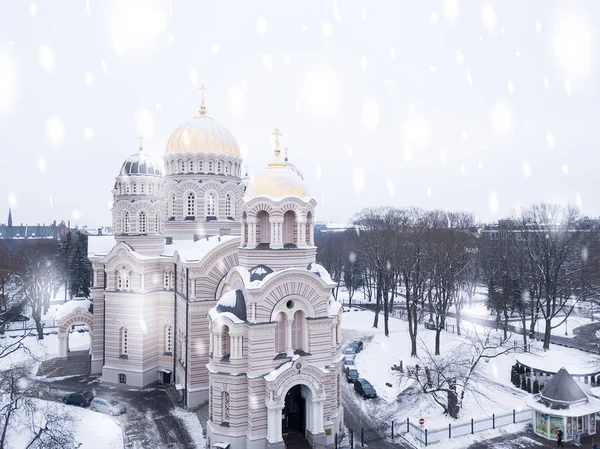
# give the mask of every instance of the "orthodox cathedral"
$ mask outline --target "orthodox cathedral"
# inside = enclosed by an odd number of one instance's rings
[[[208,403],[207,447],[238,449],[283,448],[294,439],[306,439],[311,447],[333,447],[335,433],[343,433],[341,332],[342,306],[330,297],[333,283],[327,271],[316,263],[316,248],[313,241],[316,201],[311,197],[301,172],[280,154],[280,131],[276,127],[273,161],[252,181],[242,176],[239,146],[229,130],[207,115],[203,99],[200,113],[175,129],[168,140],[162,166],[145,153],[142,146],[123,163],[112,190],[114,200],[112,211],[115,240],[112,249],[90,253],[93,269],[92,373],[101,373],[104,382],[144,388],[157,383],[175,384],[187,409]]]

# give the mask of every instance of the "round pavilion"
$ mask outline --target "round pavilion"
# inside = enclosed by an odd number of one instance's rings
[[[540,393],[527,399],[528,406],[532,408],[532,423],[535,433],[545,438],[555,440],[558,430],[563,430],[563,441],[569,441],[577,439],[576,435],[591,435],[596,433],[596,421],[595,414],[600,411],[600,400],[593,397],[588,396],[572,378],[565,368],[561,368],[544,387]]]

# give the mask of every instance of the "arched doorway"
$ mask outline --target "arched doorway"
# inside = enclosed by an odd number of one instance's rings
[[[87,305],[74,307],[73,310],[58,319],[58,341],[59,345],[58,358],[69,358],[71,349],[75,350],[80,355],[85,355],[86,351],[88,359],[92,348],[93,315],[87,309]],[[78,332],[74,333],[73,339],[77,342],[73,348],[71,348],[70,337],[72,328],[79,325],[87,326],[87,332],[81,332],[81,334],[87,334],[79,336]],[[85,338],[86,335],[90,337]],[[83,344],[89,342],[88,344]]]
[[[299,384],[291,388],[286,394],[284,401],[284,406],[282,416],[282,436],[284,441],[288,447],[295,443],[306,439],[306,427],[307,417],[306,419],[307,408],[306,404],[307,400],[306,393],[303,394],[303,389],[309,390],[307,386]]]

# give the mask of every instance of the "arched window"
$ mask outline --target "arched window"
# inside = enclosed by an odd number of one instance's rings
[[[133,183],[133,193],[136,194],[137,192],[137,184],[135,183]]]
[[[142,183],[140,186],[140,193],[144,194],[145,192],[145,185]]]
[[[121,275],[122,274],[118,272],[116,273],[117,283],[117,290],[122,290],[123,288],[123,279]]]
[[[296,311],[294,315],[294,320],[292,326],[292,348],[296,350],[299,349],[304,349],[304,313],[301,311]]]
[[[129,212],[125,210],[123,219],[124,223],[123,228],[125,234],[128,234],[130,231],[130,223]]]
[[[292,244],[296,243],[295,237],[296,231],[296,215],[294,211],[288,211],[284,214],[283,231],[283,243],[284,245],[288,244]]]
[[[223,391],[222,394],[222,422],[224,423],[228,423],[230,418],[230,403],[229,394],[227,391]]]
[[[213,173],[213,162],[211,161],[209,161],[208,171],[209,173]]]
[[[219,162],[221,161],[217,162],[217,173],[220,174],[221,172],[221,162]]]
[[[130,278],[129,273],[125,272],[122,274],[123,278],[123,287],[125,290],[129,290],[130,288]]]
[[[168,204],[168,217],[174,217],[175,215],[175,192],[171,192],[169,193]]]
[[[226,217],[231,217],[233,216],[232,211],[232,205],[231,194],[227,193],[226,195],[225,206],[225,213]]]
[[[128,332],[127,328],[123,327],[121,327],[120,332],[120,352],[121,356],[127,356],[128,354]]]
[[[170,325],[166,325],[168,326],[165,326],[165,350],[164,348],[165,353],[171,354],[172,352],[172,328]]]
[[[180,171],[181,173],[185,173],[185,165],[183,160],[181,160],[180,163]]]
[[[199,161],[199,173],[203,173],[203,161]]]
[[[256,228],[257,243],[270,243],[270,237],[271,231],[269,218],[269,214],[265,211],[261,211],[257,216],[257,230]]]
[[[168,290],[170,287],[170,274],[168,271],[164,271],[164,288]]]
[[[282,353],[286,351],[286,315],[281,311],[276,318],[277,323],[275,333],[275,351],[277,354]]]
[[[195,210],[195,195],[192,191],[187,194],[186,203],[186,216],[189,217],[193,217],[196,215]]]
[[[210,192],[209,192],[206,197],[206,216],[216,216],[215,197],[214,193]]]
[[[224,166],[224,171],[225,175],[228,175],[229,173],[229,163],[225,163]]]
[[[155,233],[160,233],[161,219],[160,211],[159,213],[158,210],[155,214]]]
[[[189,163],[189,171],[190,173],[194,173],[194,161],[190,160]]]
[[[126,194],[129,194],[130,192],[130,184],[126,184]]]
[[[147,227],[146,212],[144,211],[140,211],[139,216],[139,221],[138,232],[144,234],[147,232]]]
[[[231,346],[230,343],[230,339],[229,330],[228,326],[224,326],[222,330],[222,354],[224,357],[230,355]]]

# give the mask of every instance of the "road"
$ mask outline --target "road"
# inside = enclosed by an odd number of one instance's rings
[[[47,400],[61,401],[63,396],[72,392],[84,390],[89,390],[96,396],[120,401],[126,405],[127,411],[124,415],[113,418],[123,430],[125,448],[130,449],[162,448],[185,449],[192,449],[196,447],[191,436],[181,420],[169,413],[174,407],[167,391],[160,387],[141,390],[118,387],[102,384],[98,376],[74,376],[69,378],[49,379],[38,379],[40,397]]]
[[[596,332],[600,330],[600,322],[596,323],[591,323],[580,327],[573,330],[573,338],[551,335],[551,343],[574,348],[589,352],[598,353],[600,346],[599,340],[596,336]],[[489,319],[467,315],[461,315],[461,321],[468,322],[490,328],[496,329],[497,323],[495,319]],[[372,310],[375,308],[375,304],[371,303],[357,305],[353,305],[353,307],[362,308]],[[521,334],[521,328],[513,325],[509,324],[508,329],[515,334]],[[544,337],[543,333],[535,332],[535,337],[542,340]],[[452,312],[448,312],[448,317],[455,318],[456,314]],[[399,306],[395,306],[397,311]]]

